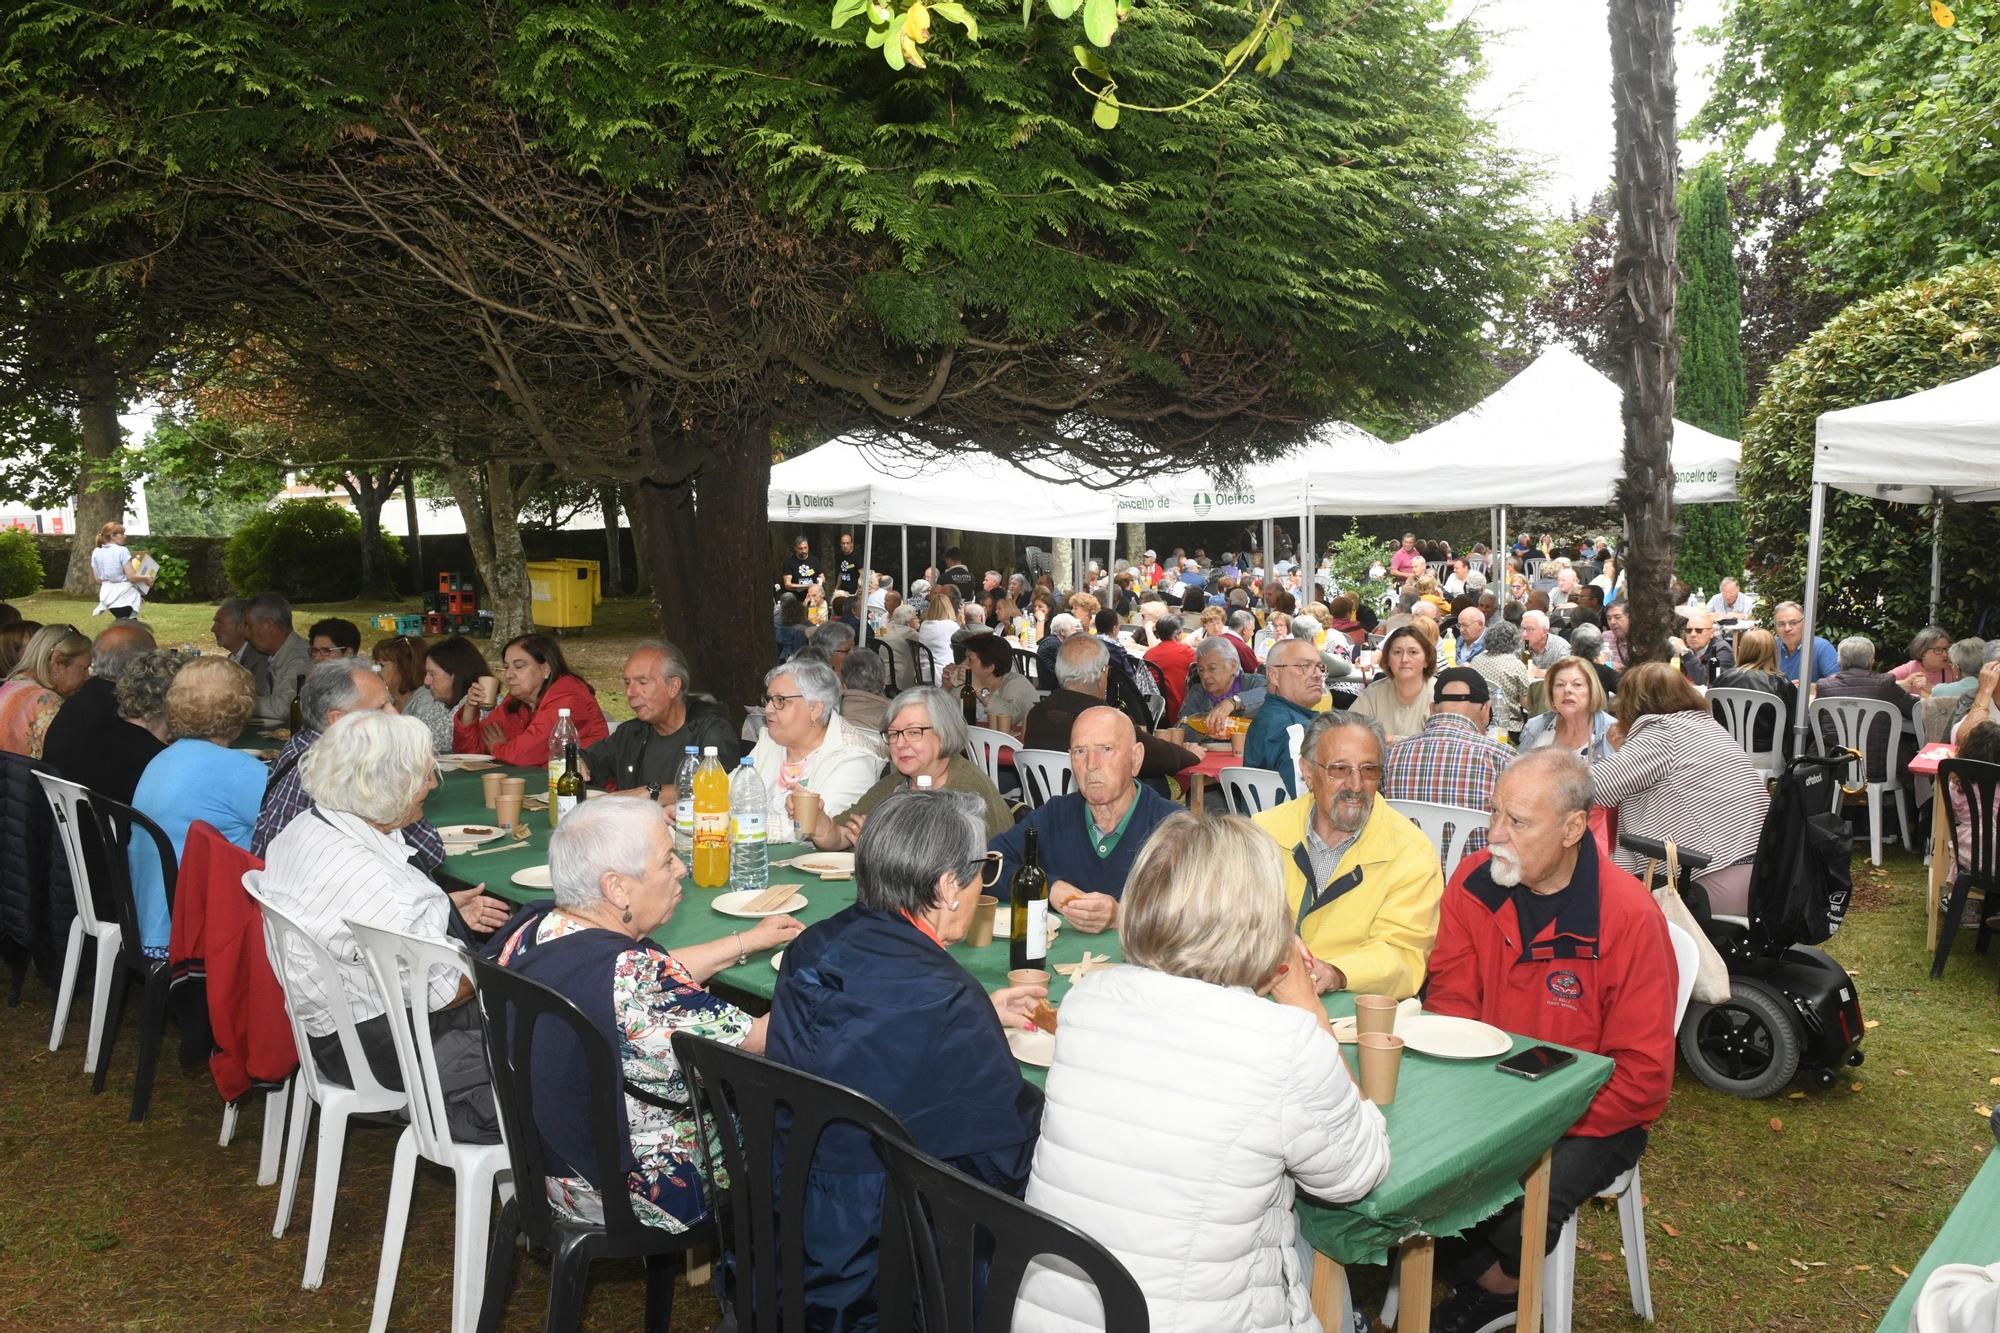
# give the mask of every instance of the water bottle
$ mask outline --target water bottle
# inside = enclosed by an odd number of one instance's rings
[[[685,857],[691,855],[694,829],[693,790],[694,775],[700,763],[699,747],[688,744],[676,778],[675,834],[677,851]]]
[[[549,819],[553,828],[558,822],[562,812],[559,799],[558,786],[569,763],[572,749],[578,746],[579,735],[568,708],[558,710],[558,719],[550,735],[548,747],[547,774]]]
[[[749,756],[744,756],[729,783],[731,829],[730,889],[763,891],[768,886],[767,829],[767,800],[764,788]]]

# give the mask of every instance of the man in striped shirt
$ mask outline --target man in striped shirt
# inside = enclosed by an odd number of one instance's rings
[[[1397,742],[1389,751],[1381,788],[1384,799],[1423,801],[1490,812],[1497,779],[1514,757],[1512,749],[1488,738],[1486,731],[1492,713],[1486,677],[1471,667],[1452,667],[1438,673],[1433,684],[1433,709],[1421,732]],[[1467,839],[1465,855],[1485,847],[1486,832],[1477,829]]]

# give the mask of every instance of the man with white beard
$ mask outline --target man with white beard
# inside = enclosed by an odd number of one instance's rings
[[[1662,913],[1642,886],[1602,851],[1589,829],[1591,770],[1573,753],[1533,750],[1508,767],[1495,788],[1488,850],[1463,860],[1445,894],[1424,1008],[1432,1012],[1476,1019],[1536,1040],[1596,1052],[1616,1061],[1613,1075],[1552,1151],[1546,1254],[1577,1207],[1638,1162],[1650,1126],[1666,1106],[1674,1071],[1675,958]],[[1523,1244],[1519,1201],[1458,1240],[1440,1243],[1437,1256],[1442,1274],[1456,1289],[1431,1322],[1434,1333],[1470,1333],[1514,1309]]]

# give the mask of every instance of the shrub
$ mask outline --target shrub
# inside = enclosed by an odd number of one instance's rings
[[[192,585],[190,563],[186,560],[167,552],[152,551],[148,552],[160,567],[147,600],[168,603],[183,603],[204,600]]]
[[[0,598],[27,597],[41,591],[44,581],[44,571],[33,535],[26,530],[16,528],[0,532]]]
[[[2000,363],[2000,263],[1980,260],[1850,305],[1786,357],[1773,371],[1745,426],[1740,482],[1745,523],[1760,597],[1803,601],[1816,421],[1823,412],[1906,395],[1956,380]],[[1883,502],[1830,489],[1825,512],[1818,619],[1821,632],[1833,639],[1846,632],[1874,635],[1896,661],[1909,635],[1928,620],[1932,518],[1927,506]],[[1939,618],[1955,637],[1970,633],[1996,592],[1990,556],[2000,545],[2000,522],[1992,506],[1948,504],[1944,507],[1943,576]]]
[[[230,540],[224,556],[225,574],[239,596],[274,589],[296,602],[344,601],[362,593],[360,520],[348,509],[320,500],[289,500],[249,520]],[[385,583],[402,559],[401,543],[385,533],[382,538],[384,568],[378,572]]]

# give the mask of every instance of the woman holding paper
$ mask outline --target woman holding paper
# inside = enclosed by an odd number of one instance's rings
[[[122,522],[110,521],[101,527],[91,559],[91,569],[99,584],[99,599],[93,614],[108,612],[118,619],[136,618],[159,567],[148,557],[134,558],[125,545],[125,530]]]

